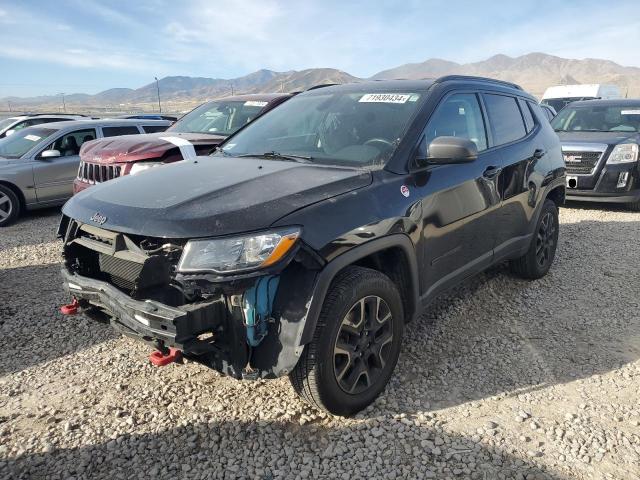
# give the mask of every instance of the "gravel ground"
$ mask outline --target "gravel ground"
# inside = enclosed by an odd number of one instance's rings
[[[66,300],[57,277],[60,245],[53,237],[59,214],[54,210],[35,214],[0,232],[0,478],[36,478],[132,478],[333,478],[342,479],[401,478],[640,479],[640,295],[640,214],[597,205],[590,208],[566,208],[561,211],[561,240],[556,263],[547,278],[531,283],[511,277],[504,267],[497,267],[453,291],[406,329],[406,339],[396,373],[386,391],[372,407],[350,420],[319,414],[298,400],[286,379],[239,383],[193,363],[157,368],[148,365],[149,348],[112,333],[109,328],[78,317],[61,317],[56,308]]]

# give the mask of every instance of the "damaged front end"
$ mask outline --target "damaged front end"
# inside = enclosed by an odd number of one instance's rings
[[[324,262],[297,237],[282,256],[258,269],[247,271],[204,271],[193,262],[185,261],[194,244],[184,239],[153,238],[116,232],[79,222],[63,215],[58,234],[64,241],[62,273],[66,289],[73,298],[73,303],[67,307],[68,314],[79,310],[91,319],[109,323],[120,332],[153,345],[162,355],[181,350],[182,355],[235,378],[271,378],[287,374],[292,370],[302,352],[301,342],[308,307],[318,273]]]

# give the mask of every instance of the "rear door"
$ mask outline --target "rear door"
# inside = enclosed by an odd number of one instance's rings
[[[426,299],[457,283],[462,279],[486,268],[492,261],[496,229],[495,224],[500,205],[497,184],[500,168],[500,157],[496,151],[488,149],[488,138],[485,119],[478,95],[474,92],[455,92],[445,97],[432,115],[424,131],[423,141],[426,146],[435,138],[442,136],[453,136],[467,138],[475,142],[479,152],[478,159],[470,163],[434,166],[422,172],[416,172],[415,184],[424,185],[417,194],[423,197],[422,206],[423,237],[422,258],[422,290]]]
[[[529,227],[534,213],[534,207],[529,203],[530,189],[529,178],[537,161],[545,155],[544,145],[538,141],[539,121],[532,113],[527,101],[511,95],[496,93],[483,93],[483,97],[492,131],[493,145],[500,153],[502,161],[502,170],[498,184],[499,193],[502,201],[500,220],[496,224],[496,234],[495,257],[497,261],[521,249],[524,244],[528,244]]]
[[[38,202],[59,202],[71,197],[73,192],[73,182],[77,174],[80,160],[78,151],[84,142],[96,139],[96,128],[84,128],[65,132],[35,155],[34,168],[34,180]],[[61,152],[61,157],[51,158],[42,158],[41,153],[46,150],[57,150]]]

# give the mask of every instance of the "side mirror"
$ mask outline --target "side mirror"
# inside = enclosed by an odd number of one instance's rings
[[[61,157],[61,152],[58,150],[52,149],[50,150],[46,150],[41,153],[40,157],[43,158],[54,158]]]
[[[477,159],[478,153],[477,147],[475,143],[468,139],[458,137],[446,136],[436,137],[428,146],[426,157],[420,157],[416,159],[418,166],[422,167],[430,165],[453,164],[474,162]]]
[[[10,129],[5,132],[5,136],[8,136],[14,133],[15,131],[15,129]]]

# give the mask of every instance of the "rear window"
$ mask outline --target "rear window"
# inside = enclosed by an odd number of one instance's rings
[[[164,132],[167,128],[167,126],[159,125],[146,125],[142,127],[145,132],[147,133],[151,133]]]
[[[125,135],[134,135],[140,133],[138,127],[134,126],[120,126],[116,127],[102,127],[103,137],[109,137]]]
[[[490,94],[485,94],[484,98],[486,105],[489,118],[489,122],[492,126],[494,145],[503,145],[517,140],[524,137],[526,133],[525,125],[516,99],[510,96]]]

